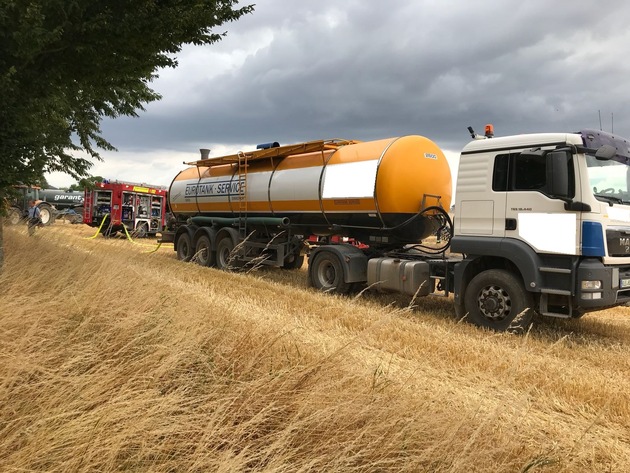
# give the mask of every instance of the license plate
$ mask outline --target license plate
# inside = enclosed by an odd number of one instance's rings
[[[621,288],[630,287],[630,278],[620,279],[620,286]]]

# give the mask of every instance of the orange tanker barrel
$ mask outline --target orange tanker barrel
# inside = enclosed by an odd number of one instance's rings
[[[217,158],[219,165],[214,166],[205,159],[207,166],[193,167],[182,171],[173,181],[170,191],[171,207],[176,214],[224,217],[234,217],[244,214],[254,216],[288,217],[293,225],[302,231],[323,234],[340,233],[366,240],[390,236],[400,241],[414,242],[429,235],[439,224],[430,212],[425,215],[417,216],[425,207],[438,206],[448,210],[451,199],[451,180],[449,166],[440,148],[429,139],[419,136],[406,136],[368,142],[346,144],[338,147],[324,147],[319,151],[289,155],[281,158],[255,160],[248,162],[246,175],[237,164],[225,164]]]
[[[362,143],[339,149],[328,163],[325,173],[324,189],[322,201],[323,207],[330,219],[339,210],[375,213],[382,227],[390,228],[399,225],[426,207],[436,205],[448,210],[451,200],[452,191],[450,169],[443,153],[435,143],[424,137],[411,135],[402,137]]]

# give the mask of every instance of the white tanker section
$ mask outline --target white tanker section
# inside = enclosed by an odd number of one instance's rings
[[[407,240],[416,241],[430,234],[440,223],[431,212],[416,217],[425,207],[438,206],[448,210],[451,202],[451,178],[448,164],[440,148],[429,139],[414,135],[368,142],[354,143],[322,151],[290,155],[282,158],[252,161],[248,163],[246,172],[236,164],[213,166],[201,165],[184,170],[174,179],[169,192],[171,209],[178,216],[238,217],[245,215],[253,217],[289,217],[292,226],[303,226],[305,231],[319,234],[342,233],[355,235],[361,232],[386,234],[393,233]]]

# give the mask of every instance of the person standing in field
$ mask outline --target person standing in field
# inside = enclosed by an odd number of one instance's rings
[[[36,227],[41,226],[41,213],[39,208],[35,204],[34,200],[29,200],[28,205],[29,204],[27,226],[28,224],[28,232],[29,236],[34,235]]]

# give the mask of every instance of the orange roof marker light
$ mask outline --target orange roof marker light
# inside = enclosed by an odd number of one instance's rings
[[[484,135],[477,134],[471,126],[468,126],[467,128],[470,135],[473,140],[482,140],[489,139],[494,137],[494,126],[491,124],[486,124],[485,126]]]

